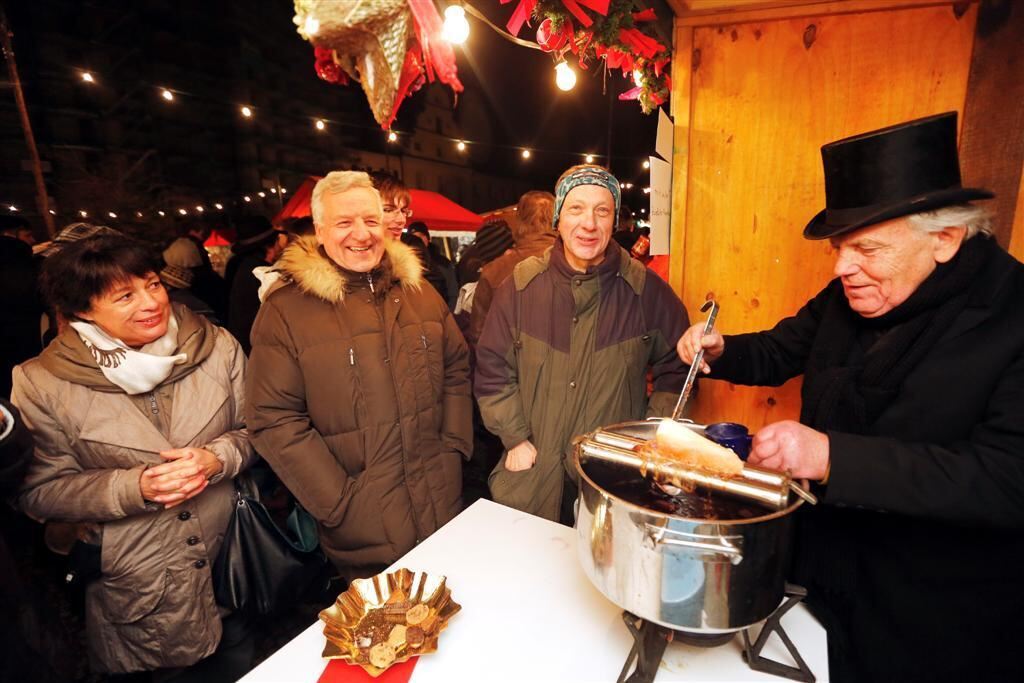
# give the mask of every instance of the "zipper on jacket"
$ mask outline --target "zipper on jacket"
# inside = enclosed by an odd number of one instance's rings
[[[425,335],[422,334],[420,335],[422,344],[424,349],[428,349],[428,344]]]
[[[373,283],[372,276],[371,272],[367,272],[366,277],[370,290],[372,294],[375,293],[375,288]]]
[[[354,353],[354,349],[350,347],[349,352],[349,356],[350,366],[354,366],[355,364]]]
[[[151,414],[156,415],[160,413],[155,396],[155,391],[150,393],[148,397],[150,402]]]

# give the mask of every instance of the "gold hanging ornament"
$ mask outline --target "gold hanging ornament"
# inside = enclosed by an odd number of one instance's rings
[[[458,93],[462,88],[455,75],[454,56],[449,45],[440,41],[440,19],[431,0],[299,0],[295,0],[295,23],[300,34],[318,48],[332,50],[335,62],[351,78],[360,82],[376,120],[385,129],[390,127],[402,99],[414,89],[424,72],[432,80],[435,73]]]

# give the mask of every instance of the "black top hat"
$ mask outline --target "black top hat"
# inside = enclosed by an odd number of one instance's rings
[[[905,215],[937,209],[971,200],[992,198],[994,194],[988,190],[962,187],[957,150],[957,112],[947,112],[847,138],[827,144],[821,148],[825,175],[826,208],[815,216],[804,229],[804,237],[811,239],[824,239]]]

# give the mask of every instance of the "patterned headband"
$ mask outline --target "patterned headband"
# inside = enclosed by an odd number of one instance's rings
[[[618,180],[603,168],[592,166],[585,166],[574,171],[560,180],[556,188],[556,197],[553,218],[553,226],[557,228],[561,209],[567,194],[573,189],[582,185],[594,185],[608,189],[614,198],[615,218],[614,225],[617,227],[621,201],[621,193]]]

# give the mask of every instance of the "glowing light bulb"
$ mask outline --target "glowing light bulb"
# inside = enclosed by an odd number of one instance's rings
[[[9,211],[13,212],[17,212],[18,210],[18,208],[14,205],[9,205],[8,207]]]
[[[322,120],[317,119],[315,123],[315,127],[318,131],[322,131],[325,130],[326,126],[325,122]]]
[[[451,5],[445,9],[445,18],[442,30],[442,38],[450,43],[460,45],[464,43],[469,36],[470,28],[469,24],[465,16],[465,11],[460,5]]]
[[[282,187],[281,189],[280,187],[280,192],[283,196],[287,191],[286,189]]]
[[[466,145],[464,141],[459,141],[456,146],[458,151],[462,152],[466,150]]]
[[[522,158],[525,159],[529,159],[531,156],[531,151],[528,149],[523,149],[521,153]]]
[[[161,92],[161,97],[167,101],[174,101],[174,94],[169,90],[165,88]]]
[[[136,213],[136,217],[138,218],[142,218],[143,216],[142,212],[137,211]]]
[[[594,162],[594,155],[588,153],[585,157],[585,162],[589,164],[595,163]]]
[[[649,169],[650,167],[650,162],[649,160],[645,160],[642,165],[644,169]]]
[[[214,205],[217,210],[223,210],[223,205],[220,203],[215,203]]]
[[[179,208],[179,210],[178,211],[180,215],[187,215],[187,210],[184,208]]]
[[[251,198],[249,195],[245,195],[244,197],[243,195],[243,200],[246,202],[251,202]]]
[[[202,213],[206,210],[205,209],[204,206],[200,205],[198,205],[195,207],[197,212]]]
[[[86,71],[81,73],[81,78],[84,82],[89,83],[94,83],[95,81],[94,76],[90,72]]]
[[[262,198],[264,198],[266,197],[266,193],[264,191],[260,191],[256,194]]]
[[[389,131],[388,136],[387,138],[389,143],[395,143],[398,139],[398,138],[397,134],[393,131]]]
[[[49,209],[49,213],[52,215],[56,215],[56,211],[52,209]]]
[[[313,36],[318,33],[320,26],[319,20],[312,16],[307,16],[302,27],[304,32],[308,36]]]
[[[567,91],[571,90],[575,87],[577,79],[576,73],[566,62],[562,61],[557,64],[555,68],[555,76],[556,86],[563,91]]]
[[[108,216],[111,218],[117,218],[117,214],[115,212],[111,211],[112,212],[108,212]]]
[[[84,210],[79,210],[78,214],[79,212],[80,217],[85,218],[89,217],[88,216],[88,212]]]
[[[162,210],[158,210],[158,215],[162,217],[166,216],[166,213]]]
[[[252,118],[253,113],[252,109],[248,106],[241,106],[241,113],[244,117],[248,118]]]

